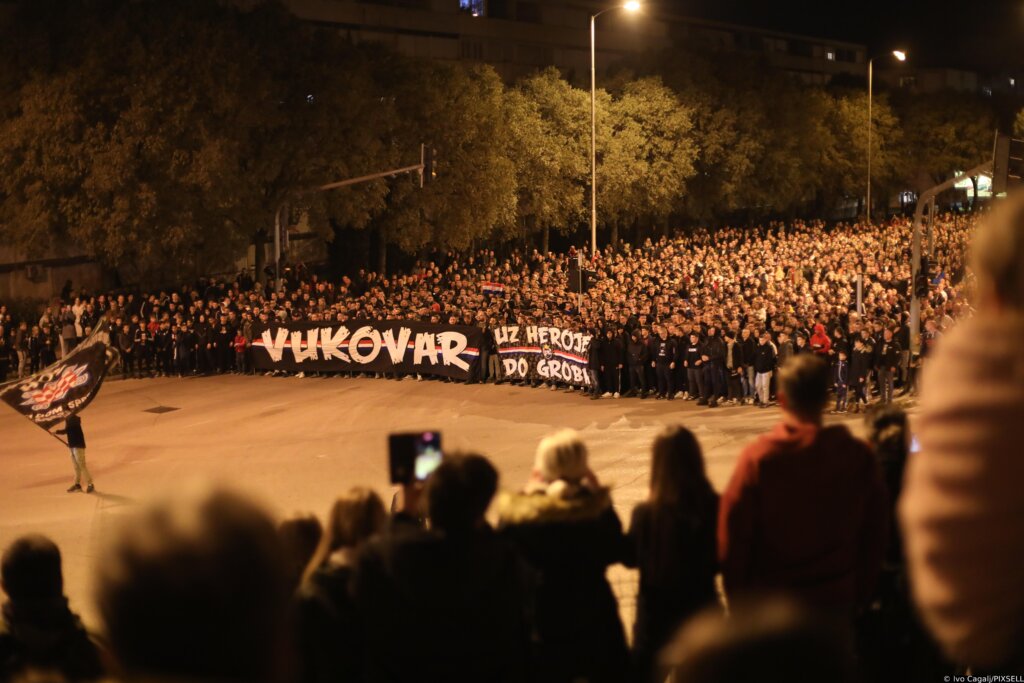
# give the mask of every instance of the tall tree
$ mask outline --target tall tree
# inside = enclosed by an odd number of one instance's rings
[[[901,150],[908,162],[908,175],[912,180],[922,175],[933,185],[944,181],[979,164],[991,155],[996,120],[990,102],[971,94],[946,92],[902,97],[898,104],[905,132],[904,144]],[[975,183],[975,199],[977,195],[976,178],[971,180]]]
[[[522,80],[506,96],[507,119],[511,135],[509,155],[516,162],[516,177],[519,218],[528,231],[540,230],[544,236],[543,244],[545,250],[548,245],[548,231],[553,228],[562,232],[572,231],[586,219],[587,190],[589,183],[589,95],[583,91],[573,87],[561,77],[555,69],[548,69]]]

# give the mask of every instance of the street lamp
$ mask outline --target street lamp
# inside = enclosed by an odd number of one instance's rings
[[[636,0],[630,0],[620,5],[608,8],[590,16],[591,60],[591,117],[592,121],[591,150],[591,217],[590,217],[592,257],[596,257],[597,241],[597,223],[596,190],[597,181],[596,164],[596,19],[607,12],[621,9],[631,13],[638,12],[641,8],[641,3]]]
[[[872,108],[873,94],[873,63],[874,59],[873,57],[868,60],[868,124],[867,147],[867,181],[866,214],[867,222],[870,223],[871,217],[871,175],[873,116]],[[902,50],[893,50],[891,53],[894,58],[900,62],[906,61],[907,57],[907,53]]]

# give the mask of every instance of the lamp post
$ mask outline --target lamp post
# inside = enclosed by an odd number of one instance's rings
[[[868,123],[867,146],[867,182],[866,205],[866,214],[867,222],[870,223],[871,219],[871,192],[872,148],[873,114],[872,108],[873,96],[873,63],[874,59],[873,57],[868,60]],[[901,50],[893,50],[891,55],[901,62],[906,60],[907,56],[906,52]]]
[[[592,258],[596,257],[597,243],[597,217],[596,194],[597,181],[596,164],[596,18],[610,11],[621,9],[634,13],[640,10],[641,6],[637,0],[631,0],[621,5],[605,9],[595,14],[590,16],[591,79],[591,169],[591,208],[590,217]]]

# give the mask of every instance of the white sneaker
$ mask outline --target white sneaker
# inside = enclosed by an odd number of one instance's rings
[[[602,398],[607,398],[612,397],[613,394],[610,392],[606,392],[602,394]]]
[[[675,395],[675,399],[684,398],[686,394],[682,391],[677,391]]]
[[[422,376],[420,374],[416,374],[416,381],[422,382],[423,380]]]
[[[305,373],[300,371],[300,372],[296,374],[296,377],[299,378],[303,378],[305,377]]]
[[[620,398],[620,394],[619,392],[615,392],[613,395],[613,397],[617,399]]]
[[[556,391],[557,389],[556,385],[555,384],[552,384],[548,386],[551,391]]]

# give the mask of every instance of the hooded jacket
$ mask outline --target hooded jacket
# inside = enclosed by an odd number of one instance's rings
[[[721,501],[718,534],[719,550],[726,590],[730,597],[748,590],[788,591],[813,606],[851,615],[871,597],[886,545],[886,496],[879,467],[869,447],[842,426],[825,427],[803,423],[782,422],[744,449]]]
[[[625,542],[620,521],[611,503],[609,490],[559,486],[560,494],[538,493],[504,494],[499,498],[499,529],[520,551],[537,576],[536,623],[540,643],[537,666],[549,680],[571,680],[582,678],[594,683],[620,681],[625,678],[628,659],[626,644],[617,602],[606,578],[606,567],[621,561],[625,552]]]
[[[812,352],[823,356],[827,355],[831,348],[832,344],[831,340],[825,332],[824,325],[818,323],[813,327],[814,332],[810,337],[808,345]]]

